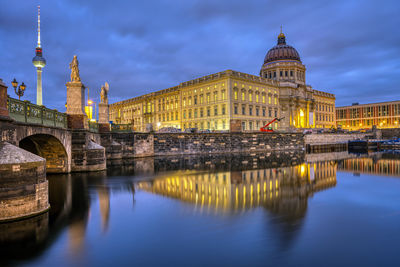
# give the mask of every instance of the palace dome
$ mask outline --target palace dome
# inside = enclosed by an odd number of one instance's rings
[[[296,60],[301,62],[299,54],[295,48],[291,46],[286,44],[285,35],[281,32],[278,37],[278,40],[277,45],[271,48],[266,55],[264,60],[264,64],[267,63],[274,61],[281,60]]]

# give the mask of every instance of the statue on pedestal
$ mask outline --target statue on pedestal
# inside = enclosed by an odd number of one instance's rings
[[[71,82],[79,82],[81,81],[79,73],[79,66],[78,68],[79,63],[75,54],[73,58],[73,59],[69,66],[70,66],[71,72]]]
[[[101,87],[100,97],[101,99],[101,103],[109,104],[108,103],[108,97],[109,85],[106,81],[105,84],[105,85]]]

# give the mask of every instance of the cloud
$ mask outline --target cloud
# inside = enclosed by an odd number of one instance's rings
[[[396,12],[400,6],[397,1],[293,1],[221,1],[200,0],[194,1],[175,0],[137,1],[101,0],[97,1],[65,0],[51,1],[40,1],[42,17],[42,44],[47,64],[43,72],[44,104],[63,111],[66,98],[66,83],[69,78],[68,65],[74,54],[78,55],[82,80],[90,89],[91,97],[98,101],[100,86],[107,80],[111,85],[110,97],[112,102],[167,88],[191,79],[227,69],[232,69],[257,75],[266,53],[275,44],[280,25],[282,25],[288,42],[298,50],[307,69],[307,83],[318,89],[336,93],[338,106],[359,102],[372,102],[398,99],[398,85],[400,81],[400,36],[396,27],[400,22]],[[36,72],[31,62],[36,44],[36,5],[30,1],[17,0],[4,2],[0,11],[0,37],[0,47],[3,59],[0,63],[0,77],[9,85],[14,77],[28,85],[25,98],[34,102],[35,98]]]

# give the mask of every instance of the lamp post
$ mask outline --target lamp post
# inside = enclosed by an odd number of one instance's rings
[[[11,81],[13,88],[14,86],[14,90],[20,101],[20,96],[21,98],[24,94],[25,89],[26,91],[26,86],[22,81],[22,84],[18,86],[18,83],[15,78],[14,78],[12,82]]]

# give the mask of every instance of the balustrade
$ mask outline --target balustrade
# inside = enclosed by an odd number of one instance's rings
[[[43,106],[36,105],[27,101],[23,101],[9,97],[8,96],[7,103],[7,107],[9,111],[9,116],[16,121],[19,122],[38,124],[45,126],[57,127],[62,128],[67,128],[67,115],[56,110],[49,109]]]

